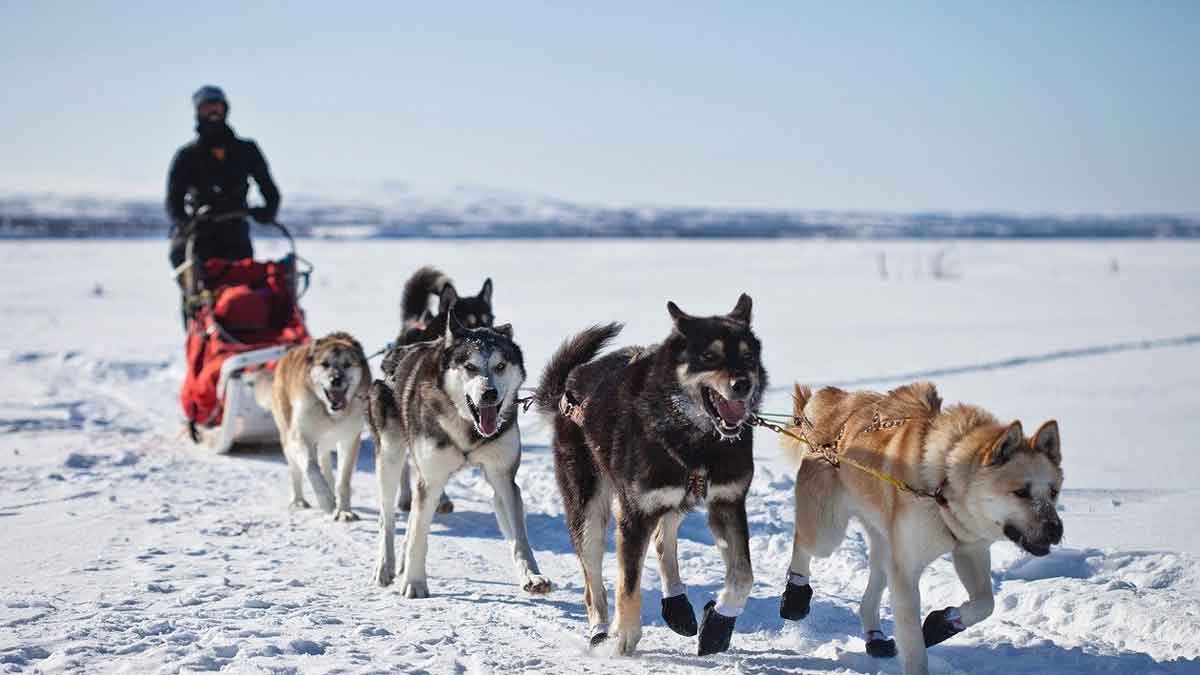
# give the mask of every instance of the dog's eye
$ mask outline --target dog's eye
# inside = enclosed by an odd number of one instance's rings
[[[1017,497],[1023,499],[1030,499],[1031,495],[1030,486],[1026,485],[1020,489],[1012,492],[1012,494]]]
[[[1056,500],[1060,494],[1060,490],[1055,487],[1051,487],[1050,491],[1050,495],[1052,500]]]
[[[742,360],[744,364],[748,366],[752,366],[756,364],[756,359],[754,355],[749,353],[742,354]]]
[[[707,365],[713,365],[719,361],[719,356],[712,352],[704,352],[700,357],[701,363]]]
[[[495,365],[492,369],[494,373],[503,373],[508,365],[504,362],[500,362]]]
[[[475,364],[467,362],[463,365],[464,370],[470,373],[478,373],[479,369]]]

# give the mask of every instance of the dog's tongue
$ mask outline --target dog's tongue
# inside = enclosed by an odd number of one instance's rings
[[[498,425],[498,410],[499,406],[483,406],[479,408],[479,425],[481,433],[485,436],[490,436],[496,432]]]
[[[327,389],[326,394],[333,410],[339,410],[345,406],[346,400],[346,390]]]
[[[716,396],[716,404],[717,410],[722,419],[727,425],[732,426],[740,423],[745,416],[746,410],[746,406],[745,401],[730,401],[720,396]]]

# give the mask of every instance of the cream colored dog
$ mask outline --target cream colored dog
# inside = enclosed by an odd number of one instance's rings
[[[849,518],[856,517],[864,525],[870,545],[870,578],[859,610],[869,654],[879,657],[895,656],[897,643],[906,675],[927,674],[927,649],[991,615],[994,604],[990,571],[990,544],[1006,537],[1033,555],[1042,556],[1061,540],[1064,528],[1055,508],[1063,477],[1057,422],[1044,422],[1032,437],[1025,437],[1019,421],[1004,425],[982,408],[959,404],[944,409],[932,383],[915,383],[884,394],[825,388],[813,394],[808,388],[796,386],[794,410],[798,424],[789,430],[845,458],[897,479],[927,496],[913,494],[843,460],[839,469],[815,456],[805,444],[789,441],[786,445],[798,468],[795,489],[795,537],[789,578],[781,604],[781,616],[795,621],[807,615],[812,594],[810,561],[834,553],[844,538]],[[932,612],[921,625],[919,579],[926,565],[947,552],[952,554],[954,566],[970,597],[965,604]],[[897,641],[885,639],[878,615],[883,588],[890,587]]]
[[[351,479],[357,460],[360,438],[365,422],[367,393],[370,383],[370,369],[360,343],[347,333],[337,332],[291,350],[278,361],[273,379],[264,378],[256,382],[256,397],[261,405],[269,405],[279,430],[280,440],[291,473],[291,508],[310,508],[303,495],[303,477],[307,476],[321,509],[332,514],[336,521],[350,521],[358,519],[350,507]],[[333,482],[333,451],[337,448],[339,471],[336,500],[331,489]]]

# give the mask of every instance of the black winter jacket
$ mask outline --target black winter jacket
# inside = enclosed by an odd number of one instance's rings
[[[179,149],[172,162],[169,173],[166,204],[168,216],[177,229],[191,220],[185,205],[189,204],[193,210],[204,205],[210,206],[212,215],[247,209],[248,177],[254,179],[265,202],[265,207],[273,218],[279,207],[280,194],[272,178],[265,158],[254,141],[236,137],[230,129],[226,136],[214,142],[198,138]],[[218,147],[224,147],[224,158],[219,160],[213,151]]]

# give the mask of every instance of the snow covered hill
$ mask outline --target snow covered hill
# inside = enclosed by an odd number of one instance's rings
[[[865,538],[856,527],[838,553],[815,566],[813,614],[799,625],[779,620],[776,604],[790,555],[793,479],[778,461],[776,439],[759,432],[750,507],[755,587],[729,653],[702,659],[658,617],[658,570],[650,560],[644,577],[646,635],[634,659],[586,655],[581,576],[560,514],[545,423],[534,415],[522,419],[526,455],[519,475],[534,554],[557,587],[547,598],[525,597],[514,584],[482,476],[464,471],[448,487],[459,510],[435,519],[429,564],[432,598],[412,601],[370,585],[378,513],[372,451],[367,442],[354,481],[354,506],[364,519],[348,525],[287,509],[286,467],[274,453],[211,457],[191,448],[180,433],[176,396],[183,369],[182,335],[161,241],[2,242],[0,260],[8,281],[0,287],[0,542],[0,670],[11,672],[166,672],[695,673],[900,673],[900,663],[865,656],[856,613],[867,575]],[[1200,673],[1200,506],[1194,441],[1200,433],[1200,245],[1190,243],[796,242],[301,241],[302,251],[318,268],[305,304],[312,331],[351,330],[373,351],[396,333],[400,284],[419,264],[437,264],[470,289],[493,276],[498,317],[513,324],[533,374],[564,336],[596,321],[624,320],[626,342],[658,341],[667,331],[666,299],[696,313],[726,312],[743,289],[755,297],[755,322],[773,384],[766,408],[786,411],[791,381],[881,388],[908,377],[933,376],[947,401],[972,401],[1030,424],[1055,416],[1063,427],[1065,545],[1046,558],[1034,560],[1006,542],[993,546],[994,616],[929,652],[934,673]],[[697,608],[720,587],[723,567],[699,512],[681,530],[681,570]],[[966,598],[945,558],[928,569],[921,587],[926,612]],[[264,241],[261,253],[279,253],[279,241]],[[605,560],[610,593],[615,564]]]
[[[324,193],[287,193],[280,219],[302,234],[342,239],[435,237],[440,238],[657,237],[694,238],[732,237],[861,238],[981,238],[1200,237],[1200,216],[1149,213],[1128,215],[1081,214],[1068,216],[1048,214],[922,212],[912,213],[741,210],[671,207],[611,207],[581,204],[559,199],[477,187],[459,187],[444,193],[419,193],[401,185],[386,185],[371,189],[340,188],[334,197]],[[32,193],[0,193],[0,238],[126,236],[163,237],[167,229],[161,199],[142,196]]]

